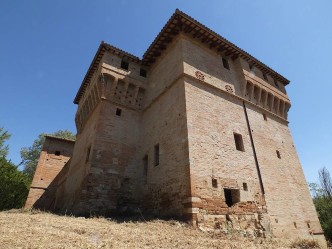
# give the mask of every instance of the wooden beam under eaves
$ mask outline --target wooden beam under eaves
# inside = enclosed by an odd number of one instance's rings
[[[203,34],[200,32],[198,31],[193,34],[193,38],[200,38]]]
[[[232,50],[228,50],[225,54],[225,56],[229,56],[234,53],[233,52]]]
[[[195,28],[189,27],[191,26],[187,26],[184,28],[184,32],[187,33],[191,33],[191,31]]]
[[[168,36],[166,37],[165,38],[165,42],[169,43],[170,42],[174,39]]]
[[[225,49],[223,45],[219,45],[218,49],[216,50],[219,52],[226,50]]]
[[[210,48],[211,49],[217,46],[219,44],[216,42],[211,42],[209,46]]]

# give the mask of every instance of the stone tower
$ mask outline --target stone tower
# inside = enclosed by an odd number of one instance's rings
[[[72,156],[66,171],[62,176],[62,184],[54,196],[54,210],[69,210],[75,214],[96,213],[140,212],[150,214],[184,218],[197,225],[239,229],[247,232],[292,238],[313,236],[324,243],[324,237],[293,142],[288,125],[287,114],[291,105],[285,87],[289,84],[288,80],[249,54],[179,10],[177,9],[147,50],[142,59],[102,42],[73,101],[78,107],[75,119],[78,133]]]

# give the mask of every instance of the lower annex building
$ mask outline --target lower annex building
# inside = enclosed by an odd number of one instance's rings
[[[75,119],[77,130],[77,142],[47,136],[25,206],[80,215],[94,213],[107,215],[116,212],[139,212],[161,216],[179,217],[197,225],[225,228],[230,226],[251,233],[293,238],[298,237],[313,237],[324,242],[324,237],[294,145],[288,125],[287,114],[291,105],[285,87],[289,84],[288,80],[249,54],[184,13],[176,10],[145,53],[142,59],[102,42],[90,66],[74,100],[78,106]]]

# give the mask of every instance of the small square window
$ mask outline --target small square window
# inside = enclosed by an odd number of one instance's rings
[[[234,133],[234,137],[236,148],[236,149],[240,151],[244,151],[244,148],[242,136],[241,134]]]
[[[267,120],[267,116],[264,112],[263,114],[263,117],[266,122]]]
[[[218,187],[218,183],[217,179],[212,179],[212,186],[213,188],[217,188]]]
[[[118,108],[116,110],[116,114],[117,116],[121,116],[122,112],[122,109]]]
[[[121,64],[121,68],[127,70],[128,70],[129,66],[129,62],[126,61],[122,59]]]
[[[154,166],[158,166],[159,164],[159,144],[158,144],[154,146]]]
[[[279,151],[277,149],[276,152],[277,156],[280,160],[281,159],[281,155]]]
[[[57,156],[60,156],[61,155],[60,151],[55,151],[55,153],[53,153]]]
[[[243,189],[244,191],[248,191],[248,187],[247,183],[244,182],[243,185]]]
[[[254,68],[253,64],[249,63],[249,69],[251,70],[255,69]]]
[[[89,146],[87,150],[86,158],[85,162],[88,162],[90,158],[91,146]]]
[[[146,70],[141,68],[140,71],[140,76],[145,77],[146,79],[147,75],[147,71]]]
[[[223,58],[222,57],[223,67],[229,70],[230,69],[229,64],[227,59]]]

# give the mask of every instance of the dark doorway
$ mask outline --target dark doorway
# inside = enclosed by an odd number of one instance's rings
[[[239,202],[240,200],[240,193],[239,189],[226,189],[225,187],[224,191],[225,201],[228,207],[230,207]]]

